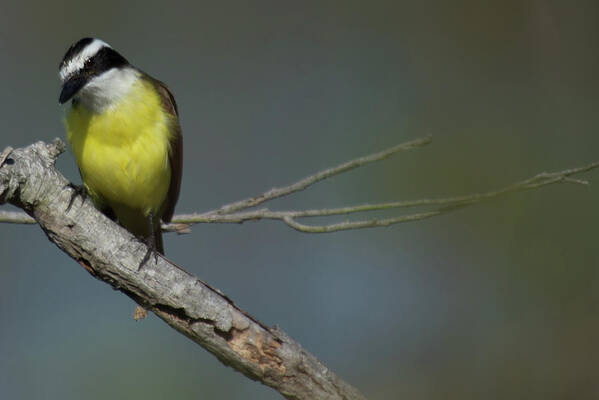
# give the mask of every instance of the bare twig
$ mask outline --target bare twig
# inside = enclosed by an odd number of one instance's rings
[[[326,233],[346,230],[379,227],[420,220],[447,213],[462,207],[511,193],[533,189],[557,183],[571,183],[587,185],[588,181],[572,178],[571,176],[599,167],[599,161],[584,166],[550,173],[541,173],[533,177],[513,184],[499,190],[460,196],[432,199],[424,199],[368,204],[335,208],[273,211],[266,208],[244,211],[268,201],[300,191],[317,182],[367,164],[384,159],[398,152],[426,145],[432,140],[428,137],[401,144],[377,153],[355,159],[304,178],[290,185],[272,189],[260,195],[223,206],[209,212],[176,215],[171,224],[163,224],[163,230],[189,234],[191,224],[202,223],[240,223],[265,219],[278,220],[299,231],[309,233]],[[301,218],[334,216],[402,208],[439,206],[434,210],[381,219],[369,219],[319,225],[310,225],[297,222]],[[35,223],[35,220],[23,213],[0,211],[0,222],[19,223]]]
[[[21,212],[0,210],[0,222],[8,223],[23,224],[36,224],[37,222],[31,217],[25,213]]]
[[[407,215],[398,217],[381,219],[375,219],[360,221],[349,221],[325,225],[307,225],[299,223],[292,217],[284,217],[283,220],[287,225],[299,231],[309,233],[326,233],[344,230],[358,229],[365,228],[384,227],[395,224],[429,218],[440,214],[443,211],[438,210],[434,211]]]
[[[228,214],[259,205],[267,201],[285,196],[302,190],[313,184],[323,180],[350,170],[387,158],[392,155],[397,153],[426,145],[431,142],[431,137],[429,136],[424,138],[413,140],[370,155],[358,158],[319,172],[313,175],[307,177],[288,186],[279,188],[274,188],[260,195],[233,203],[225,205],[214,211],[215,213],[224,214]]]
[[[461,196],[435,199],[422,199],[411,201],[402,201],[361,205],[329,209],[318,209],[295,211],[272,211],[266,208],[256,210],[221,214],[221,209],[195,214],[178,215],[173,218],[174,226],[171,224],[163,226],[165,230],[178,231],[184,227],[197,223],[240,223],[265,219],[280,220],[298,231],[310,233],[326,233],[344,230],[379,227],[424,219],[450,212],[458,208],[495,198],[511,193],[529,190],[557,183],[571,183],[587,185],[587,181],[571,178],[572,175],[586,172],[599,167],[599,162],[594,162],[585,166],[549,173],[545,172],[498,190]],[[321,225],[308,225],[297,222],[297,218],[333,216],[400,208],[422,207],[425,206],[440,206],[436,210],[405,215],[391,218],[351,221]],[[295,184],[278,190],[284,191]]]

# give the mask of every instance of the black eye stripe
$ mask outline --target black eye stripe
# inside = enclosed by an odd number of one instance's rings
[[[113,49],[108,47],[103,47],[92,57],[85,62],[84,69],[94,74],[99,74],[103,72],[113,68],[117,68],[125,66],[129,64],[125,58]]]
[[[129,64],[127,60],[115,50],[109,47],[101,47],[96,54],[84,61],[82,66],[79,71],[73,71],[73,75],[80,74],[84,74],[87,76],[98,75],[113,68],[119,68]],[[92,38],[84,38],[71,46],[61,62],[59,69],[63,68],[69,61],[75,58],[88,46],[95,40]]]
[[[129,65],[128,61],[121,55],[113,49],[109,47],[101,47],[95,55],[85,60],[80,68],[76,71],[74,71],[72,75],[82,75],[90,77],[96,75],[98,75],[113,68],[118,68]]]

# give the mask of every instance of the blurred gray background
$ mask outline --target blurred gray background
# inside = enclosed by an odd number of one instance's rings
[[[558,170],[598,160],[599,4],[595,1],[481,1],[369,2],[337,1],[138,2],[22,1],[4,0],[0,17],[0,118],[2,122],[0,149],[64,136],[57,74],[58,64],[69,45],[83,36],[98,36],[112,45],[134,64],[170,85],[178,99],[185,141],[184,177],[178,212],[202,211],[283,185],[328,166],[430,133],[434,144],[326,182],[271,206],[276,209],[325,207],[461,194],[497,188],[544,171]],[[195,226],[191,235],[165,237],[167,256],[232,297],[239,304],[267,324],[277,324],[371,399],[598,399],[599,253],[597,239],[599,171],[586,174],[593,186],[564,185],[513,195],[429,220],[389,228],[320,235],[300,234],[276,222]],[[279,399],[275,392],[238,374],[151,315],[142,323],[132,320],[133,302],[93,278],[50,243],[38,227],[0,224],[0,397],[7,399]],[[71,154],[62,155],[57,166],[71,181],[80,182]]]

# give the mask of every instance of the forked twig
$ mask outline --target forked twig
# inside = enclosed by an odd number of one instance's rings
[[[382,160],[400,152],[424,146],[431,142],[430,136],[407,142],[373,154],[357,158],[306,177],[290,185],[271,189],[259,195],[225,205],[217,209],[201,213],[175,215],[171,223],[163,225],[163,230],[189,234],[191,224],[204,223],[240,223],[265,219],[279,220],[296,230],[308,233],[325,233],[345,230],[381,227],[429,218],[450,212],[456,209],[511,193],[534,189],[557,183],[571,183],[587,185],[588,181],[572,178],[573,175],[586,172],[599,167],[599,162],[594,162],[584,166],[548,173],[544,172],[527,179],[497,190],[460,196],[367,204],[335,208],[275,211],[265,208],[249,210],[268,201],[295,193],[323,180],[371,163]],[[298,222],[298,218],[323,217],[413,207],[438,207],[432,210],[379,219],[375,218],[318,225],[311,225]],[[13,223],[32,224],[36,221],[23,212],[0,211],[0,222]]]

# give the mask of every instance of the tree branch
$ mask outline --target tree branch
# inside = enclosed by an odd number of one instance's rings
[[[146,253],[147,247],[128,232],[95,209],[89,200],[74,202],[70,210],[66,212],[72,192],[67,186],[68,181],[54,168],[54,161],[64,149],[64,144],[57,139],[52,145],[39,142],[25,148],[4,151],[0,156],[0,204],[9,203],[21,208],[40,225],[50,240],[87,270],[91,275],[124,293],[143,307],[153,312],[171,326],[212,353],[221,361],[252,379],[257,380],[273,388],[289,399],[364,399],[358,391],[338,377],[279,328],[269,328],[235,305],[230,299],[162,256],[155,261],[153,257],[139,270],[138,266]],[[15,216],[10,213],[3,213],[4,216]]]
[[[309,186],[328,178],[377,161],[382,160],[399,152],[409,150],[429,144],[432,137],[428,137],[414,140],[395,146],[377,153],[362,157],[346,162],[335,167],[324,170],[303,179],[291,185],[280,188],[274,188],[258,196],[253,197],[223,206],[212,212],[218,214],[228,214],[259,205],[267,201],[282,197],[305,189]]]
[[[273,188],[262,194],[229,204],[207,212],[175,215],[171,223],[162,225],[162,230],[180,233],[189,233],[191,224],[202,223],[240,223],[265,219],[279,220],[296,230],[308,233],[327,233],[345,230],[381,227],[425,219],[447,213],[463,207],[512,193],[529,190],[557,183],[572,183],[588,185],[587,181],[571,178],[571,176],[599,167],[599,162],[591,163],[585,166],[549,173],[544,172],[530,178],[497,190],[460,196],[432,199],[424,199],[368,204],[327,209],[293,210],[273,211],[267,208],[248,211],[243,211],[274,199],[298,192],[320,181],[365,165],[382,160],[400,152],[424,146],[431,142],[431,138],[427,137],[410,141],[373,154],[357,158],[306,177],[285,187]],[[434,210],[381,219],[370,219],[320,225],[310,225],[297,222],[301,218],[334,216],[403,208],[426,207],[437,206]],[[0,222],[13,223],[35,223],[35,220],[23,213],[0,211]]]
[[[191,224],[200,223],[240,223],[265,219],[280,220],[298,231],[310,233],[326,233],[344,230],[379,227],[425,219],[450,212],[462,207],[499,197],[507,194],[529,190],[557,183],[573,183],[587,185],[587,181],[572,178],[570,177],[599,167],[599,162],[594,162],[584,166],[548,173],[544,172],[525,180],[513,184],[498,190],[461,196],[433,199],[424,199],[360,205],[328,209],[317,209],[294,211],[272,211],[267,208],[250,211],[238,211],[256,206],[274,198],[283,196],[304,189],[309,185],[332,176],[366,164],[383,159],[402,150],[410,149],[430,143],[430,137],[423,140],[408,142],[381,152],[353,160],[336,167],[316,173],[288,186],[269,190],[261,195],[228,205],[208,212],[177,215],[173,218],[173,223],[164,225],[163,230],[187,233]],[[308,225],[297,222],[297,218],[322,217],[403,208],[425,207],[438,206],[435,210],[382,219],[371,219],[319,225]]]
[[[39,223],[49,239],[83,266],[92,275],[126,294],[143,307],[152,311],[170,325],[214,354],[218,359],[249,377],[272,387],[289,399],[363,399],[357,390],[341,380],[282,331],[267,327],[235,305],[230,299],[164,258],[140,270],[136,269],[146,252],[145,246],[128,232],[99,213],[89,201],[74,204],[70,211],[66,212],[71,195],[66,179],[53,168],[54,161],[64,149],[64,144],[58,140],[49,145],[40,142],[23,149],[6,148],[0,155],[0,205],[8,201],[27,212],[0,211],[0,222],[28,224]],[[358,158],[309,176],[285,187],[274,188],[260,195],[229,204],[208,212],[174,216],[172,223],[163,226],[163,230],[187,233],[193,223],[239,223],[264,219],[280,220],[292,228],[302,232],[317,233],[386,226],[433,217],[466,206],[508,194],[558,183],[589,184],[573,176],[599,167],[599,162],[551,173],[543,173],[498,190],[455,197],[391,202],[325,209],[274,211],[267,208],[248,210],[269,201],[303,190],[320,181],[367,164],[384,159],[394,154],[431,143],[429,137],[408,142],[368,156]],[[309,225],[296,221],[301,218],[322,217],[415,207],[437,207],[432,210],[379,219],[370,219],[318,225]]]

